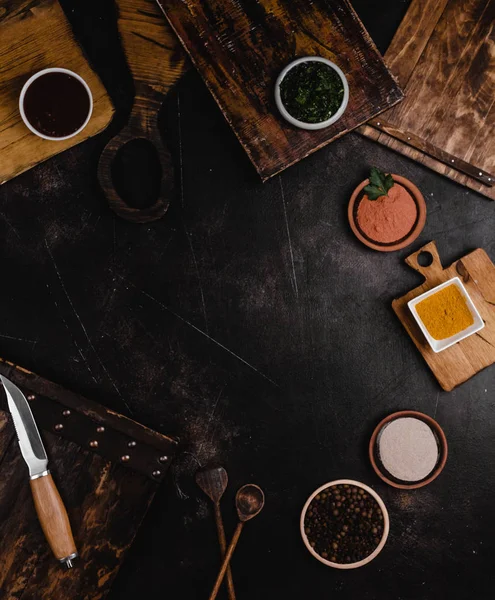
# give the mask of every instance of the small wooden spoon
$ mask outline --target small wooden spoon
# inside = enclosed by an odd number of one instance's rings
[[[256,484],[247,484],[239,489],[236,496],[236,504],[239,520],[236,530],[225,555],[224,561],[211,594],[208,600],[215,600],[229,564],[241,534],[244,524],[259,514],[263,508],[265,500],[263,491]]]
[[[226,489],[228,482],[228,475],[224,468],[219,467],[215,468],[203,469],[196,473],[196,483],[207,496],[212,500],[214,507],[214,513],[222,559],[225,555],[227,546],[225,533],[222,516],[220,508],[220,501]],[[230,564],[227,570],[227,583],[229,600],[236,600],[235,592],[232,574]]]

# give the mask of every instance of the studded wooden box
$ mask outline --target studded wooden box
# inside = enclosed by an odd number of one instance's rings
[[[177,445],[175,441],[27,371],[0,360],[0,372],[21,388],[29,400],[49,457],[49,466],[68,511],[80,558],[71,571],[64,570],[53,557],[39,525],[32,500],[27,468],[21,456],[4,394],[0,393],[0,596],[4,600],[25,599],[50,600],[101,599],[106,595],[160,483],[165,476]]]

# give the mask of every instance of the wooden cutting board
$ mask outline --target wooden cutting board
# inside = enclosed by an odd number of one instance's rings
[[[62,568],[51,553],[36,516],[30,489],[27,468],[21,456],[3,391],[0,392],[0,599],[5,600],[99,600],[106,595],[175,452],[176,442],[141,425],[14,365],[0,361],[0,372],[21,388],[31,398],[30,403],[49,457],[49,466],[67,509],[80,557],[70,571]]]
[[[134,222],[148,222],[162,217],[167,211],[174,186],[174,170],[169,149],[158,128],[158,120],[160,108],[169,91],[190,66],[187,56],[154,0],[116,0],[118,11],[118,26],[122,44],[134,81],[135,95],[133,106],[127,125],[113,138],[107,144],[100,157],[98,171],[100,184],[105,193],[111,208],[121,217]],[[159,195],[152,205],[139,209],[128,205],[115,186],[113,170],[115,157],[128,142],[137,139],[147,139],[154,147],[161,166],[161,181]]]
[[[111,121],[114,110],[103,85],[88,63],[75,39],[62,9],[57,0],[0,0],[0,155],[0,184],[5,182],[45,160],[93,136],[103,130]],[[66,141],[51,141],[42,139],[29,131],[22,121],[18,108],[18,100],[23,85],[30,76],[40,70],[49,67],[63,67],[74,71],[84,78],[92,91],[94,103],[93,114],[86,128],[76,136]]]
[[[448,392],[485,368],[495,363],[495,266],[484,250],[478,249],[456,261],[447,268],[443,268],[435,242],[431,242],[407,258],[406,263],[425,277],[425,283],[400,298],[393,301],[392,306],[414,343],[421,353],[443,389]],[[407,302],[438,285],[456,276],[462,280],[469,294],[485,323],[485,327],[477,333],[439,353],[433,352],[414,319],[408,307]],[[418,256],[424,253],[431,255],[432,263],[427,268],[418,264]]]
[[[368,34],[347,0],[193,0],[157,0],[210,90],[261,177],[264,181],[400,101],[402,93],[386,66]],[[274,83],[281,70],[295,58],[308,55],[319,55],[335,62],[345,72],[350,88],[350,100],[344,116],[328,128],[315,131],[306,131],[293,127],[280,116],[274,101]]]
[[[384,58],[406,92],[406,98],[400,105],[385,112],[360,130],[365,135],[490,198],[495,199],[495,93],[495,0],[413,0]]]

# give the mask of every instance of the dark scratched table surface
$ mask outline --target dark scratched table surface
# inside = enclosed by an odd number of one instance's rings
[[[161,124],[177,162],[177,194],[165,219],[149,225],[128,224],[110,212],[95,180],[99,151],[126,120],[134,91],[117,36],[114,5],[110,0],[62,1],[76,33],[118,107],[114,123],[107,131],[0,187],[1,302],[0,355],[168,434],[180,436],[183,452],[157,496],[108,598],[112,600],[207,598],[219,561],[210,506],[195,487],[192,477],[198,465],[217,460],[228,469],[231,483],[222,506],[229,535],[235,524],[233,497],[239,485],[253,480],[267,491],[265,512],[247,526],[232,564],[239,599],[460,600],[489,598],[494,581],[495,525],[493,494],[495,483],[495,368],[486,370],[450,394],[442,392],[392,311],[391,300],[419,284],[422,279],[402,262],[411,249],[385,255],[368,250],[354,239],[345,220],[350,193],[372,164],[412,179],[426,195],[428,223],[413,249],[435,238],[445,264],[480,246],[495,260],[494,203],[354,133],[334,143],[263,185],[196,72],[188,73],[164,105]],[[304,499],[321,483],[346,476],[371,484],[384,498],[392,518],[390,539],[380,557],[364,569],[342,573],[323,567],[308,554],[299,537],[298,518]],[[398,409],[417,409],[437,418],[445,430],[451,449],[442,477],[421,491],[401,492],[380,483],[369,465],[365,449],[373,428],[383,416]],[[408,0],[354,0],[354,5],[380,49],[384,52],[408,5]],[[120,165],[125,186],[139,191],[134,201],[143,203],[153,191],[153,172],[131,149]]]

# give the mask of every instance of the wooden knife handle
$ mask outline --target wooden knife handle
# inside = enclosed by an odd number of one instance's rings
[[[46,538],[56,558],[71,567],[70,560],[78,554],[73,537],[69,520],[65,507],[51,475],[49,474],[29,480],[37,513],[41,525]]]

